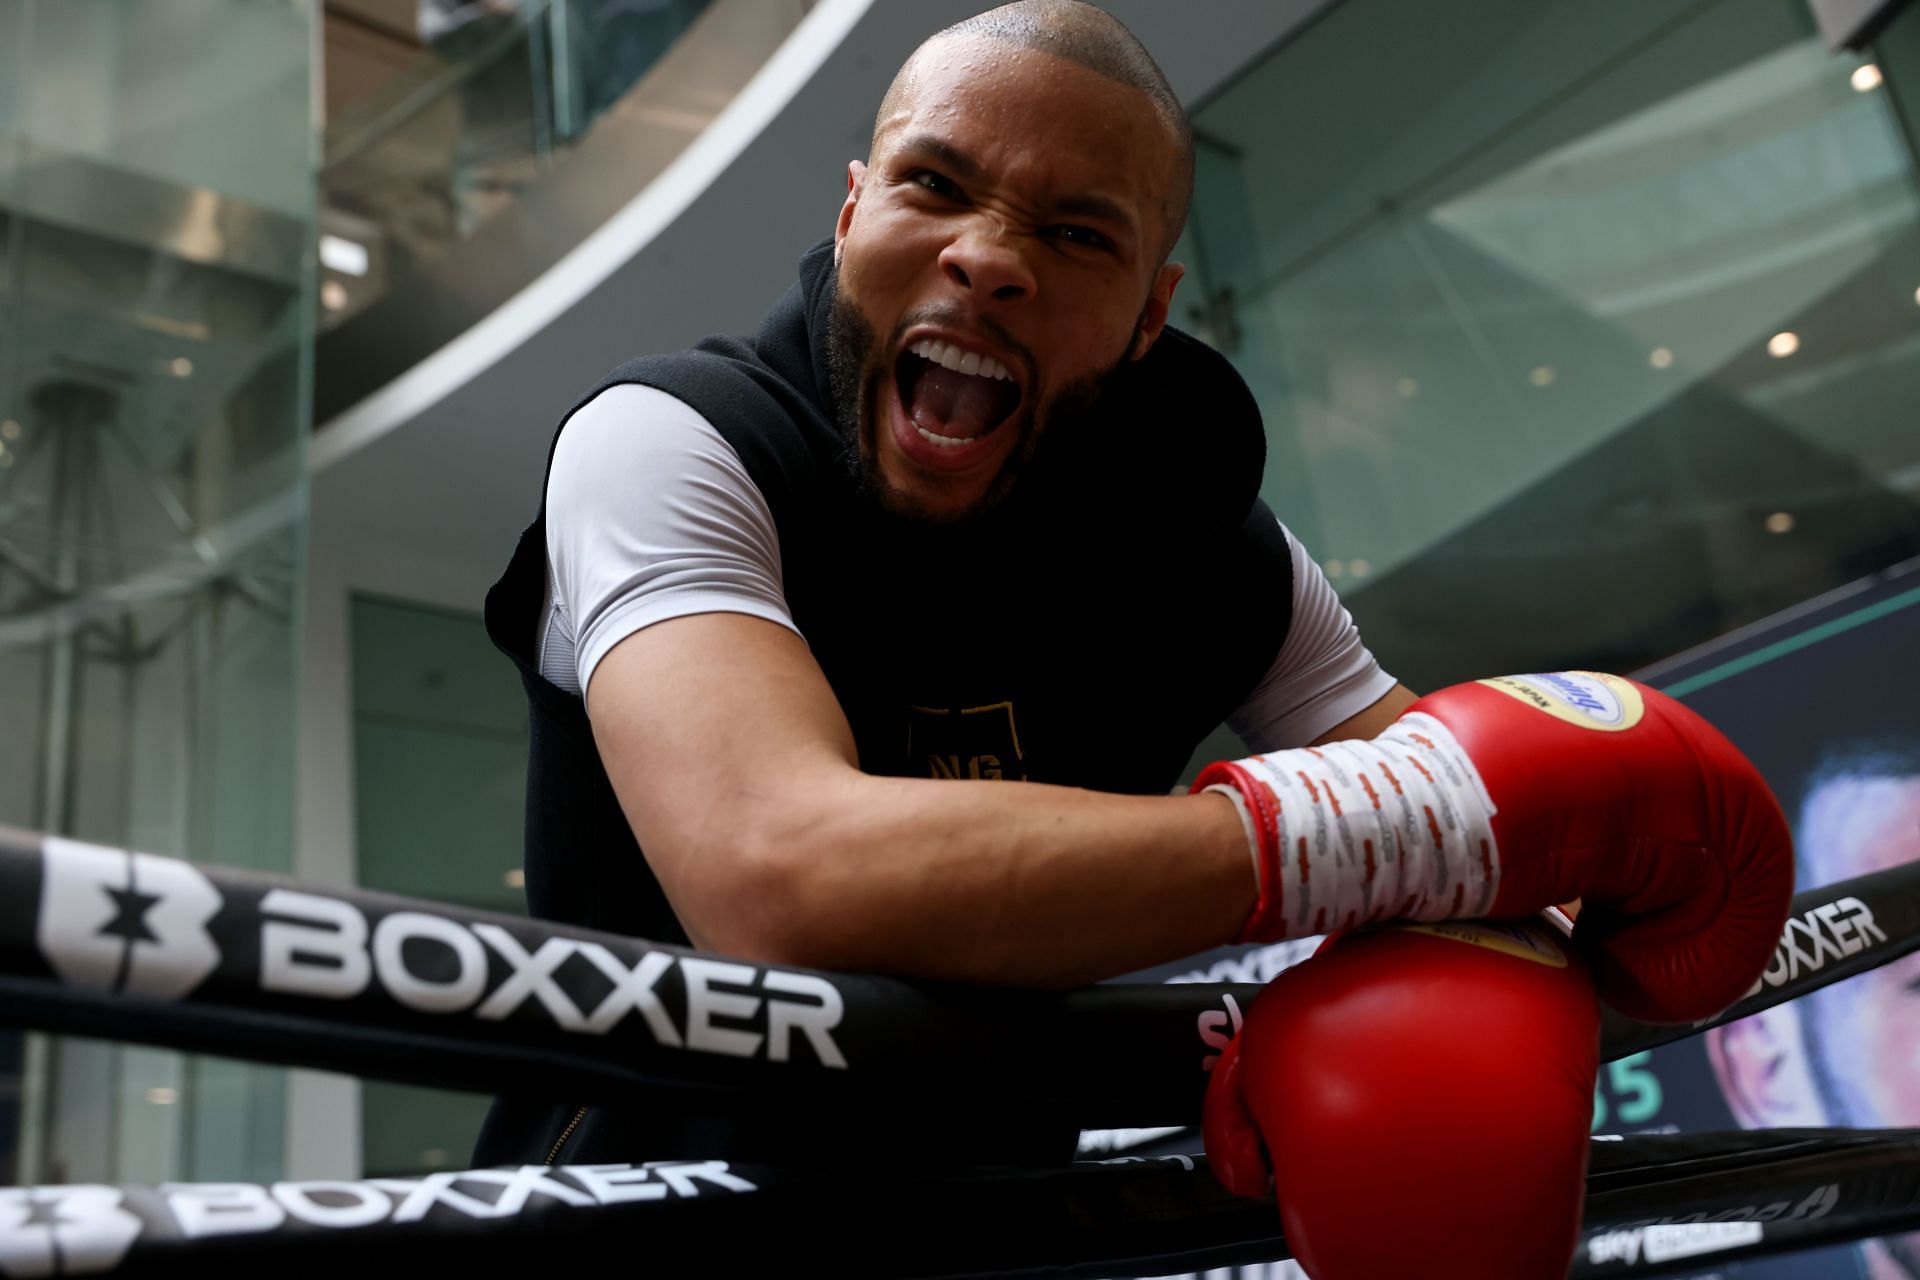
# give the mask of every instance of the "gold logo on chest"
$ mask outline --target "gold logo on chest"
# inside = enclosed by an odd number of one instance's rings
[[[907,773],[935,778],[986,780],[1026,780],[1026,772],[1013,701],[1006,700],[981,706],[956,708],[909,706],[907,720]]]

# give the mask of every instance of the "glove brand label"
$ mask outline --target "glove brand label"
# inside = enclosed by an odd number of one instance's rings
[[[1555,968],[1566,968],[1567,957],[1544,925],[1529,923],[1503,924],[1449,921],[1401,926],[1404,930],[1469,944]]]
[[[1496,677],[1476,682],[1513,697],[1563,721],[1584,728],[1615,732],[1635,727],[1645,712],[1640,690],[1622,678],[1604,673],[1577,671]]]

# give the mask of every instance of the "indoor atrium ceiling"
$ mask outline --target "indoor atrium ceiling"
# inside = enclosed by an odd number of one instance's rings
[[[971,0],[903,4],[821,0],[790,41],[706,135],[569,258],[463,336],[381,391],[317,426],[313,450],[314,551],[348,564],[378,562],[384,590],[479,605],[481,591],[505,562],[517,533],[533,516],[548,446],[559,416],[609,368],[635,353],[680,348],[708,333],[746,330],[786,285],[801,251],[829,232],[844,192],[846,163],[864,155],[872,112],[892,72],[925,34],[980,7]],[[1127,21],[1157,56],[1184,100],[1206,96],[1334,1],[1328,0],[1216,0],[1205,6],[1170,5],[1154,0],[1114,0],[1106,6]]]

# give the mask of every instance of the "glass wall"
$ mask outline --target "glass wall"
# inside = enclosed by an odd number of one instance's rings
[[[300,571],[315,152],[311,81],[314,5],[288,0],[0,0],[0,724],[0,822],[195,859],[283,870],[291,866],[295,607]],[[283,1090],[277,1070],[100,1042],[0,1035],[0,1175],[53,1182],[276,1177],[281,1161]]]
[[[338,325],[408,279],[503,209],[531,186],[649,71],[709,6],[710,0],[511,0],[489,6],[467,5],[447,15],[423,8],[419,36],[427,48],[387,85],[326,124],[322,181],[326,225],[340,240],[326,245],[322,324]]]
[[[359,596],[351,606],[356,838],[361,887],[523,915],[522,840],[527,751],[526,703],[512,668],[490,644],[478,616]],[[363,1167],[366,1176],[392,1176],[465,1166],[490,1098],[370,1080],[362,1083]]]
[[[1189,240],[1188,320],[1230,354],[1253,386],[1269,423],[1266,499],[1324,565],[1388,667],[1417,689],[1494,672],[1583,665],[1631,671],[1920,551],[1920,193],[1887,78],[1867,58],[1827,53],[1801,0],[1491,1],[1462,7],[1409,0],[1348,0],[1199,110],[1200,176]]]

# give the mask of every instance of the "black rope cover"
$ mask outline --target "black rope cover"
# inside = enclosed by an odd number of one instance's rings
[[[670,1089],[713,1100],[747,1089],[800,1096],[891,1096],[933,1104],[954,1094],[1051,1108],[1081,1128],[1195,1124],[1212,1047],[1200,1030],[1245,1007],[1262,988],[1248,984],[1103,985],[1059,994],[937,985],[746,963],[672,946],[357,889],[315,887],[274,876],[68,842],[0,828],[0,1018],[21,1025],[461,1089],[609,1101],[631,1091]],[[1774,962],[1751,994],[1711,1022],[1668,1028],[1608,1015],[1603,1028],[1603,1058],[1615,1059],[1782,1002],[1920,948],[1920,864],[1906,865],[1799,894]]]
[[[538,1091],[610,1099],[635,1089],[669,1089],[718,1102],[742,1089],[815,1097],[886,1093],[937,1108],[948,1095],[1046,1105],[1084,1127],[1193,1123],[1197,1118],[1208,1047],[1200,1032],[1259,993],[1253,984],[1103,986],[1058,995],[973,989],[742,963],[681,948],[364,891],[329,888],[0,829],[0,1019],[29,1026],[467,1089]],[[348,1267],[551,1264],[556,1246],[735,1267],[830,1255],[846,1275],[1147,1275],[1287,1257],[1272,1206],[1228,1197],[1197,1158],[1171,1157],[1038,1170],[812,1169],[710,1161],[455,1172],[363,1182],[0,1188],[0,1275],[272,1270],[277,1276],[336,1275]],[[1668,1275],[1714,1261],[1920,1227],[1920,1131],[1809,1130],[1596,1139],[1576,1276]],[[1920,947],[1920,866],[1904,866],[1800,894],[1769,971],[1746,998],[1711,1023],[1669,1028],[1607,1017],[1602,1052],[1613,1059],[1752,1013]]]

